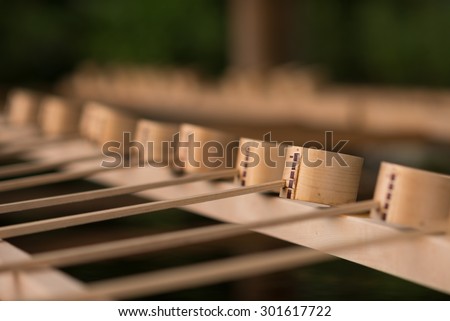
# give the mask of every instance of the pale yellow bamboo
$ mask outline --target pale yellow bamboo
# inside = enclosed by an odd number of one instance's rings
[[[42,267],[48,265],[61,267],[74,264],[78,264],[142,253],[147,253],[160,250],[173,248],[243,235],[251,232],[251,230],[272,226],[328,217],[335,217],[344,214],[350,214],[367,212],[379,204],[374,201],[370,200],[351,204],[344,205],[332,208],[312,210],[304,213],[239,225],[229,224],[222,224],[154,235],[128,239],[119,241],[109,242],[48,252],[35,255],[25,261],[0,265],[0,272],[10,270]]]
[[[269,191],[275,188],[281,188],[284,183],[283,179],[276,181],[248,187],[235,188],[215,193],[209,193],[188,197],[175,199],[171,200],[154,202],[92,212],[32,222],[7,226],[0,228],[0,238],[6,238],[36,233],[85,224],[118,218],[126,217],[139,214],[152,212],[170,208],[179,207],[199,203],[260,192]]]
[[[205,180],[210,180],[222,178],[232,177],[236,175],[237,171],[231,168],[230,170],[214,171],[207,173],[196,174],[165,181],[153,182],[140,184],[121,186],[91,191],[56,196],[17,202],[4,204],[0,204],[0,214],[15,212],[52,206],[79,202],[103,198],[134,193],[146,190],[170,186]]]
[[[212,284],[265,274],[308,265],[332,259],[333,257],[323,252],[336,252],[363,247],[368,245],[388,243],[421,236],[431,233],[443,233],[442,229],[429,231],[411,231],[380,238],[365,241],[367,242],[338,244],[327,249],[322,252],[294,247],[255,254],[180,267],[173,268],[105,281],[96,282],[88,286],[86,293],[76,294],[66,297],[45,299],[83,300],[89,300],[110,297],[117,299],[122,299],[144,295],[155,295],[177,290]]]

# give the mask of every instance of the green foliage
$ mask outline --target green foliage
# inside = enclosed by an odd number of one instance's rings
[[[205,0],[186,1],[180,0],[156,1],[136,0],[131,2],[116,0],[102,0],[98,1],[79,1],[76,5],[90,23],[86,37],[84,55],[89,58],[102,61],[151,63],[196,63],[202,67],[215,68],[223,64],[224,40],[224,19],[222,3]]]
[[[144,0],[124,1],[115,0],[31,1],[19,0],[2,4],[2,12],[0,16],[0,82],[12,83],[28,81],[54,81],[82,61],[89,60],[101,63],[124,63],[189,64],[209,72],[217,72],[224,66],[225,28],[224,2],[204,0],[187,1],[181,0],[149,1]]]
[[[369,81],[373,82],[446,86],[450,85],[450,43],[448,39],[450,28],[450,2],[437,0],[429,1],[395,1],[379,0],[349,1],[323,0],[321,1],[307,0],[307,19],[306,23],[309,42],[307,60],[316,63],[324,63],[337,79],[351,81]]]
[[[60,74],[60,70],[68,69],[77,56],[76,43],[71,40],[74,30],[72,30],[72,16],[66,15],[60,5],[56,6],[48,1],[13,1],[1,3],[2,11],[0,17],[0,82],[16,82],[34,80],[39,77],[45,80],[51,79]]]
[[[170,0],[160,1],[138,0],[127,1],[113,0],[17,0],[2,1],[0,17],[0,84],[8,85],[35,82],[53,82],[85,60],[101,63],[142,63],[180,65],[188,65],[210,73],[217,73],[224,69],[226,64],[226,0]],[[450,86],[450,42],[447,35],[450,30],[450,2],[439,0],[422,1],[416,0],[302,0],[297,11],[297,29],[293,29],[291,37],[298,45],[300,52],[297,56],[298,62],[324,65],[337,81],[370,82],[440,86]]]

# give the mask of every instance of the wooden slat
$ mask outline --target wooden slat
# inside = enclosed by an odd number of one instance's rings
[[[172,208],[184,206],[203,202],[207,202],[261,192],[266,192],[276,188],[280,188],[285,184],[283,179],[278,181],[265,183],[257,185],[246,187],[231,188],[220,192],[205,193],[188,197],[184,197],[162,201],[140,204],[91,212],[43,220],[7,226],[0,228],[0,237],[7,238],[47,231],[97,222],[113,219],[126,217]]]
[[[88,156],[84,157],[76,157],[68,158],[60,160],[44,162],[29,162],[10,165],[0,167],[0,177],[1,179],[17,176],[23,175],[27,175],[44,171],[49,170],[56,169],[63,166],[71,163],[90,159],[95,158],[100,158],[97,156]]]
[[[445,292],[450,292],[450,276],[448,272],[450,268],[450,239],[445,236],[427,236],[416,240],[398,241],[395,246],[374,245],[332,254],[357,263]],[[398,231],[391,227],[374,221],[364,217],[352,217],[344,216],[335,220],[319,219],[310,222],[294,223],[284,226],[256,229],[256,231],[268,235],[294,243],[320,250],[325,249],[339,242],[363,242],[369,238],[395,235]],[[305,212],[311,208],[311,204],[306,205],[300,202],[285,200],[258,194],[252,194],[229,199],[186,206],[188,210],[222,221],[240,224],[267,218]],[[115,172],[98,174],[90,180],[109,186],[123,185],[131,180],[136,184],[148,182],[150,180],[163,180],[170,179],[172,175],[169,169],[153,168],[136,168]],[[220,192],[233,186],[228,183],[196,182],[183,186],[174,186],[142,192],[138,195],[151,199],[167,199],[174,195],[182,197],[209,192]],[[88,165],[76,164],[67,167],[72,170]],[[53,151],[47,151],[47,155],[40,155],[47,159],[51,159],[48,154]]]
[[[445,236],[428,236],[418,240],[398,241],[395,246],[372,245],[364,249],[346,251],[339,253],[330,253],[347,260],[360,264],[442,291],[450,292],[450,276],[448,272],[450,268],[450,239]],[[310,222],[294,223],[287,226],[258,229],[256,231],[270,236],[315,249],[320,250],[338,242],[361,242],[370,237],[378,237],[387,236],[397,233],[396,229],[364,217],[352,217],[344,216],[336,220],[318,219]],[[186,206],[187,210],[221,221],[240,224],[266,218],[305,212],[310,209],[311,204],[307,205],[303,203],[255,194],[243,196],[238,199],[219,200],[213,203],[205,203]],[[142,192],[138,195],[152,199],[167,199],[167,195],[190,195],[214,190],[218,192],[231,187],[229,183],[218,183],[214,184],[202,182],[190,184],[181,188],[177,186]],[[139,169],[134,169],[125,176],[117,175],[102,174],[95,177],[95,182],[111,185],[120,185],[127,179],[144,180],[150,177],[164,179],[169,175],[169,171],[150,169],[145,170]]]
[[[188,175],[183,177],[173,178],[169,180],[152,182],[141,184],[128,185],[101,189],[93,191],[82,192],[43,198],[35,199],[4,204],[0,204],[0,214],[15,212],[52,206],[73,203],[115,196],[135,193],[145,190],[189,183],[197,181],[230,178],[237,174],[237,170],[229,169],[231,170],[213,171],[207,173]]]
[[[261,220],[251,223],[237,225],[229,224],[217,224],[210,226],[190,229],[116,241],[78,247],[37,254],[27,261],[0,265],[0,272],[12,269],[24,269],[33,268],[50,265],[60,267],[75,264],[93,262],[110,258],[114,258],[141,253],[147,253],[155,251],[164,250],[228,238],[234,237],[246,234],[255,229],[273,226],[288,224],[295,222],[310,220],[327,217],[328,218],[333,218],[343,214],[358,213],[362,213],[370,211],[374,207],[378,206],[378,202],[369,200],[351,204],[342,205],[337,207],[324,209],[317,209],[297,215],[289,215],[284,217],[271,219]]]

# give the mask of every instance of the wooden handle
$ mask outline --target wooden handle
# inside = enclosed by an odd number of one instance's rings
[[[100,157],[96,155],[97,156],[88,156],[76,157],[54,161],[40,162],[25,163],[21,163],[10,165],[0,166],[0,178],[2,179],[22,175],[26,175],[36,173],[47,170],[59,168],[63,166],[68,165],[72,163],[87,160],[91,160],[100,159]]]
[[[384,162],[381,165],[375,190],[374,198],[381,203],[380,208],[372,211],[371,216],[377,219],[383,220],[389,223],[418,228],[426,228],[438,225],[447,224],[447,219],[449,219],[450,203],[450,176],[430,172],[390,163]]]
[[[250,233],[254,230],[272,226],[323,218],[328,217],[330,218],[345,214],[364,213],[377,206],[377,202],[371,200],[356,203],[343,205],[332,208],[312,210],[308,212],[276,218],[267,219],[239,225],[229,224],[218,224],[210,226],[165,233],[116,241],[78,247],[54,251],[35,255],[29,260],[0,265],[0,272],[15,269],[37,268],[49,265],[62,267],[74,264],[80,264],[142,253],[147,253],[151,252],[207,242],[228,238]]]
[[[185,176],[183,177],[171,180],[141,184],[121,186],[71,194],[23,201],[4,204],[0,204],[0,214],[15,212],[58,205],[85,201],[109,197],[134,193],[145,190],[183,184],[204,180],[232,177],[236,175],[236,170],[225,170],[221,171],[211,171],[211,172]]]
[[[287,147],[286,160],[286,167],[283,173],[283,178],[287,182],[280,194],[281,197],[322,204],[335,205],[349,203],[356,200],[363,160],[362,158],[343,154],[314,149],[305,148],[294,146]]]
[[[313,264],[333,259],[333,256],[317,251],[295,247],[291,247],[283,249],[225,259],[166,269],[161,271],[151,272],[109,280],[96,282],[88,286],[86,292],[65,297],[42,299],[75,300],[85,300],[100,299],[106,297],[112,297],[116,299],[121,299],[146,295],[154,295],[184,289],[212,284],[265,274]],[[367,239],[364,243],[338,244],[329,248],[325,252],[333,252],[358,249],[368,245],[390,243],[402,240],[420,237],[430,233],[438,233],[442,231],[409,231],[387,237]]]
[[[166,209],[178,207],[221,199],[249,194],[253,193],[269,191],[282,186],[285,182],[280,180],[273,182],[267,183],[254,186],[235,188],[216,193],[210,193],[183,198],[147,203],[104,210],[39,221],[8,226],[0,228],[0,238],[5,238],[36,233],[85,224],[135,215],[144,213],[148,213]]]
[[[40,186],[48,184],[57,183],[77,179],[84,178],[102,171],[109,170],[113,170],[114,168],[95,167],[95,168],[87,169],[53,173],[39,175],[21,178],[13,179],[0,182],[0,192],[10,191],[15,190],[32,187]]]

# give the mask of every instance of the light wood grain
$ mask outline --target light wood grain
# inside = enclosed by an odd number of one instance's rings
[[[445,225],[449,219],[450,203],[450,176],[412,168],[391,163],[383,162],[381,165],[376,186],[374,198],[379,201],[381,205],[379,209],[372,211],[372,217],[377,219],[384,220],[389,223],[418,228],[425,228],[436,225]]]
[[[143,147],[142,150],[138,149],[138,159],[151,163],[153,162],[162,163],[167,162],[173,159],[175,148],[171,148],[168,144],[173,142],[175,134],[178,132],[178,125],[169,123],[157,122],[144,119],[140,119],[137,124],[136,129],[136,133],[134,139],[137,142],[141,143]]]
[[[305,148],[290,146],[287,151],[286,163],[293,164],[285,170],[283,178],[286,182],[285,190],[280,193],[280,196],[293,199],[323,204],[335,205],[348,203],[356,200],[363,161],[363,159],[359,157],[344,154],[309,148]],[[299,159],[295,162],[292,157],[296,153]],[[292,188],[288,187],[292,184]]]
[[[145,295],[154,295],[184,289],[235,280],[300,267],[325,261],[333,258],[325,253],[306,249],[300,249],[296,247],[272,251],[203,263],[182,267],[171,268],[160,271],[153,272],[110,280],[102,281],[89,285],[86,293],[61,298],[75,300],[99,299],[106,296],[121,299]],[[326,252],[332,252],[361,248],[368,245],[389,243],[412,238],[423,237],[426,233],[422,231],[412,231],[378,239],[369,239],[362,243],[344,244],[338,244],[328,248]],[[431,231],[436,234],[439,231]]]
[[[251,140],[246,138],[240,140],[238,163],[235,165],[240,167],[240,172],[239,183],[243,186],[249,186],[276,180],[281,179],[285,164],[285,155],[284,150],[286,146],[284,145],[256,140]],[[279,190],[274,191],[279,193]]]
[[[266,183],[255,186],[236,188],[231,189],[218,193],[209,193],[183,198],[135,205],[111,209],[92,212],[57,218],[8,226],[0,228],[0,238],[5,238],[36,233],[85,224],[107,220],[126,217],[139,214],[148,213],[160,210],[188,205],[197,203],[206,202],[260,192],[269,191],[275,188],[281,188],[285,181],[280,180],[278,181]]]
[[[355,250],[329,253],[359,264],[442,291],[450,291],[450,279],[448,273],[450,266],[450,239],[445,236],[431,236],[411,240],[399,241],[393,246],[373,245]],[[399,233],[398,229],[365,217],[342,216],[334,220],[326,219],[317,219],[304,222],[299,222],[254,230],[266,235],[322,251],[338,243],[361,243],[369,238],[384,237]],[[240,197],[190,205],[184,208],[190,211],[216,220],[238,224],[244,224],[260,220],[298,214],[311,210],[311,203],[288,200],[256,194],[250,194]],[[142,192],[140,196],[150,199],[168,199],[172,195],[193,195],[213,191],[220,191],[231,188],[231,183],[222,183],[198,182],[190,184],[188,188],[177,186],[151,190]],[[125,175],[105,173],[100,174],[93,179],[98,183],[113,185],[122,184],[131,178],[139,182],[144,182],[150,178],[168,179],[171,171],[158,169],[143,169],[135,168]]]
[[[232,177],[236,175],[236,170],[224,170],[220,171],[214,171],[207,173],[203,173],[180,177],[169,180],[122,186],[90,191],[50,197],[29,200],[4,204],[0,204],[0,214],[40,208],[63,204],[67,204],[116,196],[135,193],[145,190],[183,184],[204,180],[208,180],[228,178]]]
[[[97,261],[112,258],[141,253],[147,253],[160,250],[171,249],[178,247],[201,243],[233,237],[249,233],[254,229],[270,227],[297,222],[323,218],[329,218],[345,214],[362,213],[367,212],[378,205],[378,203],[370,200],[357,203],[338,206],[339,207],[317,210],[313,210],[299,214],[277,218],[261,220],[256,222],[238,225],[226,224],[222,224],[210,226],[135,238],[119,241],[91,245],[75,248],[56,251],[34,255],[31,259],[21,262],[0,265],[0,272],[6,270],[35,268],[49,265],[54,266],[64,266]]]
[[[99,156],[83,156],[81,157],[67,158],[60,160],[51,161],[43,162],[29,162],[3,166],[0,167],[0,177],[2,179],[16,176],[27,175],[44,171],[49,170],[56,169],[69,164],[76,162],[93,159],[100,159]]]
[[[0,182],[0,192],[11,191],[26,188],[40,186],[48,184],[63,182],[78,179],[85,178],[91,175],[104,171],[109,171],[114,170],[114,168],[98,167],[87,169],[75,170],[53,173],[39,175],[26,177],[22,178],[12,179]]]

